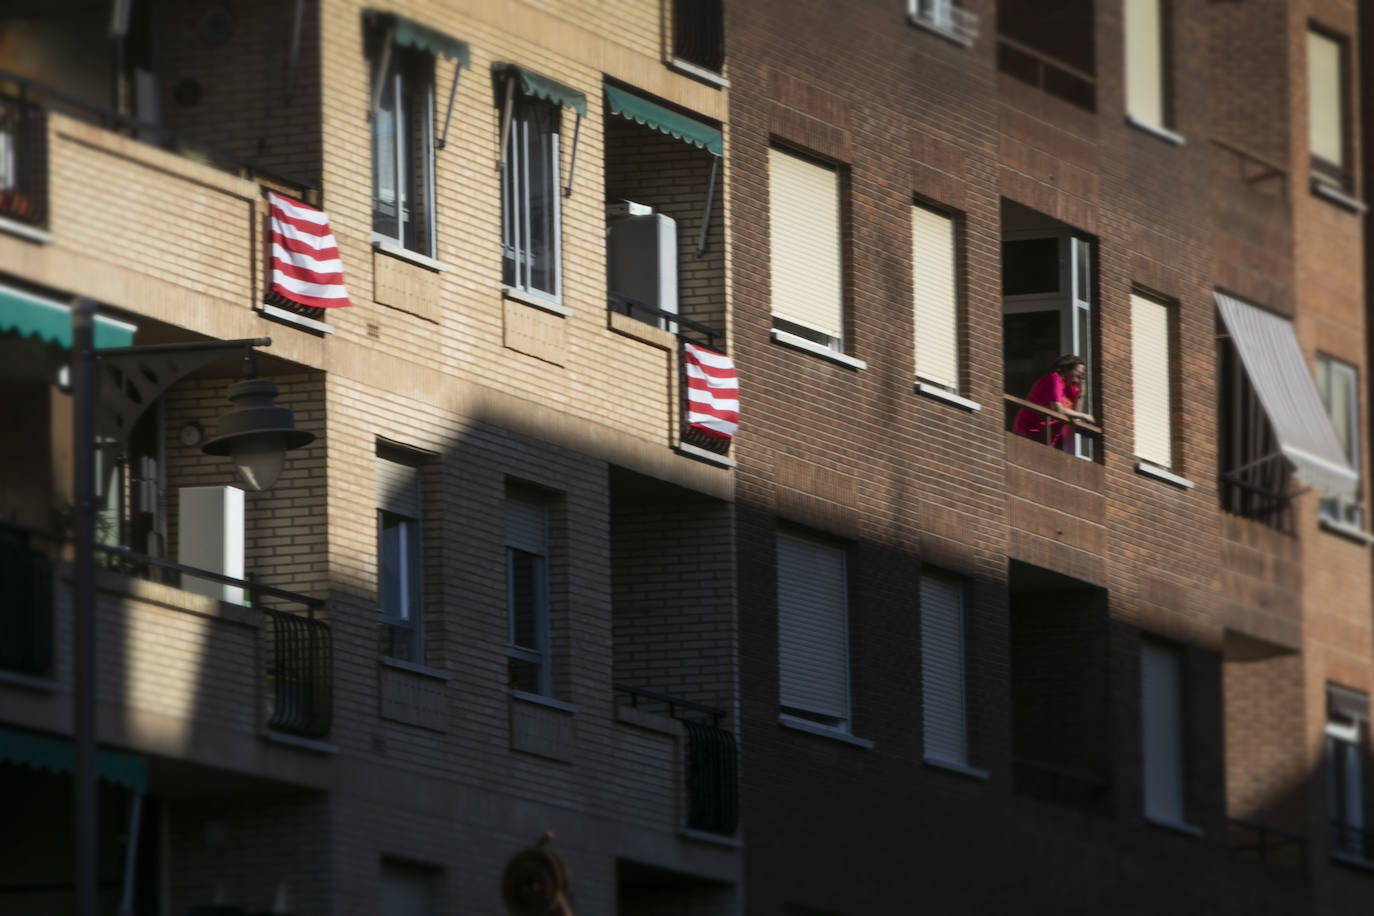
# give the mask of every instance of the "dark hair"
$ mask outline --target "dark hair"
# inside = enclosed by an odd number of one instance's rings
[[[1077,367],[1086,365],[1085,360],[1081,357],[1071,354],[1065,354],[1057,358],[1051,367],[1051,371],[1060,375],[1070,372]]]

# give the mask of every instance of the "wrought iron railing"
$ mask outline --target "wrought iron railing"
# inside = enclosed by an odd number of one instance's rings
[[[0,216],[37,227],[45,227],[47,215],[46,121],[44,111],[26,99],[0,95]]]
[[[319,190],[318,183],[282,173],[242,156],[237,155],[178,131],[138,119],[13,72],[0,69],[0,84],[13,89],[3,94],[6,104],[35,107],[48,111],[57,111],[106,129],[119,132],[153,145],[191,155],[214,167],[252,179],[263,180],[282,187],[314,192]]]
[[[1042,90],[1049,94],[1090,111],[1095,111],[1095,77],[1035,48],[1000,34],[997,39],[997,57],[999,71]]]
[[[724,62],[725,48],[722,0],[672,0],[673,10],[672,44],[674,58],[715,73],[720,72]]]
[[[53,590],[54,552],[59,540],[43,532],[6,525],[0,528],[0,671],[39,677],[51,676],[53,669],[53,635],[54,595]]]
[[[328,625],[322,621],[283,611],[264,609],[267,637],[266,671],[271,690],[268,700],[268,729],[313,738],[322,738],[328,735],[332,720],[332,636]]]
[[[1232,819],[1228,821],[1228,840],[1231,850],[1239,855],[1256,858],[1262,863],[1302,873],[1306,873],[1306,838],[1298,834],[1268,825]]]
[[[1256,521],[1285,534],[1293,534],[1295,530],[1292,501],[1287,492],[1274,489],[1248,481],[1237,473],[1226,472],[1218,476],[1218,489],[1221,506],[1224,511]]]
[[[1374,862],[1374,833],[1360,825],[1353,825],[1346,822],[1333,820],[1330,824],[1330,846],[1332,855],[1365,863]]]
[[[662,710],[682,723],[686,736],[686,828],[722,835],[733,835],[738,825],[738,752],[734,733],[719,726],[726,711],[655,691],[616,683],[612,688],[629,699],[628,705],[634,708],[648,707]]]
[[[1041,761],[1017,756],[1014,761],[1014,791],[1018,794],[1087,811],[1100,811],[1105,809],[1107,801],[1107,783],[1105,779],[1096,775],[1067,769]]]

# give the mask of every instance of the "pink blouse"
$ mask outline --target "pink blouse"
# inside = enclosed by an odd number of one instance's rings
[[[1032,386],[1026,400],[1045,407],[1073,408],[1077,402],[1080,390],[1077,386],[1066,383],[1058,372],[1050,372]],[[1013,424],[1014,432],[1040,442],[1045,442],[1045,422],[1050,422],[1051,445],[1058,445],[1069,432],[1069,424],[1048,418],[1031,410],[1023,408],[1018,413]]]

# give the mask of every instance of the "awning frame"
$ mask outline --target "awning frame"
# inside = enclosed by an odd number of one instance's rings
[[[515,64],[507,63],[493,64],[493,73],[504,73],[506,88],[501,131],[501,146],[497,169],[504,172],[508,149],[516,83],[520,81],[522,94],[573,110],[576,116],[566,184],[563,188],[563,196],[570,197],[572,193],[582,118],[586,112],[586,98],[584,94],[563,84]]]
[[[400,15],[369,10],[364,15],[374,22],[386,21],[386,31],[377,67],[373,74],[373,95],[368,117],[375,120],[383,90],[383,80],[389,68],[394,46],[399,45],[429,53],[436,58],[441,57],[454,60],[454,72],[450,87],[442,131],[434,139],[434,148],[439,151],[445,148],[462,68],[470,67],[470,51],[467,43]]]

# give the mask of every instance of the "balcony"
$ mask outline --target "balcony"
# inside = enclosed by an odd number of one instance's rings
[[[997,65],[1002,73],[1035,87],[1049,95],[1089,111],[1096,111],[1095,52],[1093,34],[1093,6],[1090,0],[1070,0],[1053,4],[1045,4],[1028,0],[997,0]]]
[[[725,56],[724,24],[722,0],[672,0],[672,60],[674,64],[707,77],[716,76],[722,72]]]
[[[1306,874],[1306,838],[1298,834],[1267,825],[1232,819],[1227,824],[1229,845],[1233,853],[1240,857],[1252,858],[1264,865],[1301,874]]]

